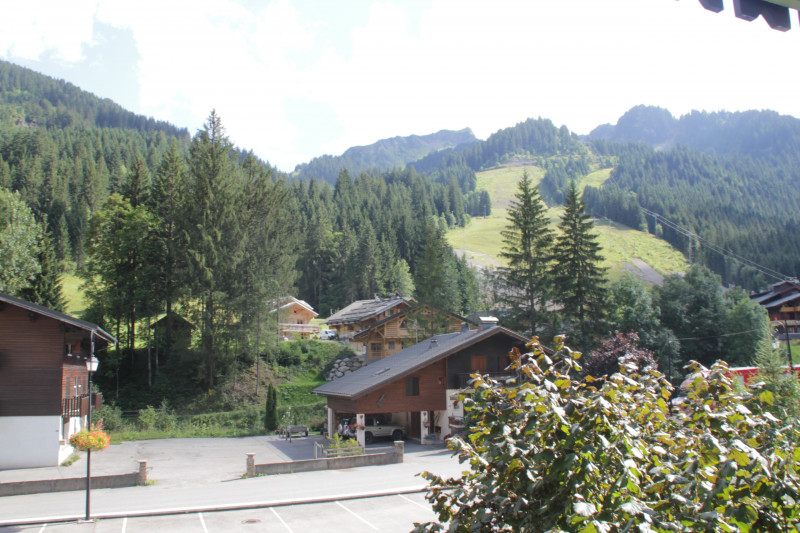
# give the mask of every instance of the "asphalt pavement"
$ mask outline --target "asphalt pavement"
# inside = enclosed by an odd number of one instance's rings
[[[170,439],[126,442],[92,454],[92,475],[136,472],[139,460],[147,460],[149,481],[147,486],[113,489],[91,490],[91,517],[96,518],[117,518],[285,506],[414,493],[425,490],[426,482],[417,474],[426,470],[442,475],[458,476],[464,468],[443,445],[422,445],[406,442],[404,462],[399,464],[244,478],[247,453],[254,453],[256,464],[314,458],[314,442],[323,439],[319,436],[294,438],[291,442],[273,436],[218,439]],[[0,527],[12,525],[74,521],[84,516],[86,492],[77,491],[4,497],[0,499]],[[0,482],[86,476],[86,461],[82,458],[69,467],[0,471]],[[370,448],[392,446],[389,441],[374,443]]]

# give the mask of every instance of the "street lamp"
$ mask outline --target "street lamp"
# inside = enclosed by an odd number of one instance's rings
[[[87,431],[91,432],[92,412],[93,395],[92,392],[92,374],[98,369],[99,361],[94,355],[94,341],[92,336],[91,349],[91,356],[86,362],[86,366],[88,373],[88,401],[87,424]],[[90,502],[91,480],[91,447],[87,451],[87,469],[86,492],[86,505],[85,520],[90,521]]]

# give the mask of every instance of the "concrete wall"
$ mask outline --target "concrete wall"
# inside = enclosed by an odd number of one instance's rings
[[[404,452],[404,442],[398,440],[394,445],[394,450],[387,453],[370,454],[346,457],[314,459],[279,463],[257,464],[249,457],[246,472],[248,476],[295,473],[322,470],[334,470],[358,467],[402,463]]]
[[[5,416],[0,418],[0,469],[8,469],[59,466],[60,442],[62,430],[62,418],[59,414],[55,416]]]
[[[0,497],[6,496],[69,491],[86,491],[86,477],[79,478],[66,478],[4,483],[0,483]],[[91,489],[99,489],[129,487],[142,484],[140,472],[115,475],[91,476]]]

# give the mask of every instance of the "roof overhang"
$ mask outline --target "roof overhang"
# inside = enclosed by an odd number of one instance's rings
[[[787,31],[791,28],[790,15],[790,9],[800,10],[800,0],[733,0],[735,16],[743,20],[752,21],[761,16],[762,16],[771,28],[781,31]],[[718,13],[724,9],[723,0],[698,0],[705,9]]]
[[[26,310],[32,313],[50,318],[67,325],[86,331],[102,340],[113,344],[117,343],[117,339],[97,325],[48,308],[31,302],[0,293],[0,302],[18,307]]]

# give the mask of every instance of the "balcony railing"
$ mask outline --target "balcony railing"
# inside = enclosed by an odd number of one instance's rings
[[[86,415],[88,411],[88,394],[83,394],[83,395],[66,398],[62,398],[62,417],[67,418],[78,417]],[[93,408],[96,409],[100,408],[102,404],[102,394],[98,393],[94,393],[94,403]]]

